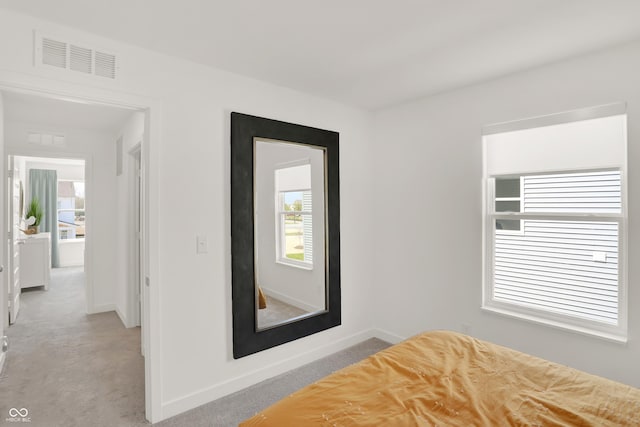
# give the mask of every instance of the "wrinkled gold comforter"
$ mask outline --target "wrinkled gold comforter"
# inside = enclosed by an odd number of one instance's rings
[[[380,352],[358,363],[339,371],[294,393],[242,423],[241,427],[374,426],[598,426],[640,426],[640,390],[493,344],[452,332],[436,331],[424,333]]]

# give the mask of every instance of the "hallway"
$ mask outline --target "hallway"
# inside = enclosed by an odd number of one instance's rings
[[[144,359],[140,353],[140,328],[125,329],[115,312],[85,315],[84,273],[80,267],[52,269],[49,292],[39,288],[22,291],[21,308],[16,324],[8,328],[9,352],[0,380],[0,425],[23,425],[8,420],[10,408],[27,408],[31,426],[130,426],[147,425],[144,416]]]

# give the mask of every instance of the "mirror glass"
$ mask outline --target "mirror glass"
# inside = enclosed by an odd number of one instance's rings
[[[325,148],[280,141],[254,138],[254,182],[255,290],[256,328],[260,330],[296,320],[325,311],[327,298],[325,244]]]

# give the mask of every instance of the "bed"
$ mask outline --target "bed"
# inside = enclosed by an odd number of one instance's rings
[[[378,426],[640,426],[640,390],[471,337],[449,331],[435,331],[424,333],[382,351],[360,362],[336,372],[292,394],[240,424],[241,427]]]

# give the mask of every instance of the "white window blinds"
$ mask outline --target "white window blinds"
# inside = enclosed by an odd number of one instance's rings
[[[580,112],[568,113],[489,127],[484,130],[485,175],[487,192],[485,215],[485,284],[483,307],[508,314],[619,339],[626,339],[626,313],[624,261],[626,211],[625,192],[626,148],[626,115],[620,113],[620,104]],[[509,182],[521,183],[517,201],[507,205],[503,192]]]

